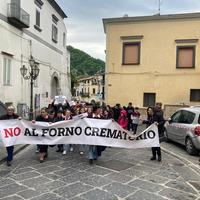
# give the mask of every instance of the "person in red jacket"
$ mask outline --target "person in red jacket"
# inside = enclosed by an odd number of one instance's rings
[[[127,129],[128,123],[127,113],[125,109],[122,109],[120,112],[120,117],[119,115],[118,123],[122,128]]]

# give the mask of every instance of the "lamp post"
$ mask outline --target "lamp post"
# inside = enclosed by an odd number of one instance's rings
[[[33,57],[31,55],[29,61],[30,69],[29,73],[28,70],[24,64],[20,69],[21,74],[25,80],[29,80],[30,78],[30,84],[31,88],[30,95],[30,110],[29,119],[32,120],[33,118],[33,88],[34,80],[36,80],[39,74],[40,69],[39,68],[39,63],[35,61]],[[28,73],[27,75],[27,71]]]

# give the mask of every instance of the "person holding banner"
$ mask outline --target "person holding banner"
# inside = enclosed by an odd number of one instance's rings
[[[73,152],[74,148],[73,150],[73,145],[71,144],[64,144],[63,147],[63,155],[66,155],[68,151],[69,151]],[[72,119],[72,115],[71,110],[67,109],[66,111],[65,109],[64,120],[71,120]]]
[[[14,106],[8,106],[7,109],[7,114],[4,115],[0,117],[0,120],[4,120],[19,119],[20,121],[21,117],[20,118],[17,114],[13,113],[16,111],[15,110]],[[14,146],[8,146],[10,147],[6,147],[7,153],[7,166],[11,166],[11,163],[13,159]]]
[[[164,119],[162,115],[157,115],[154,109],[155,108],[149,107],[147,109],[147,120],[143,120],[143,124],[146,124],[147,126],[147,127],[154,123],[156,123],[158,127],[158,129],[159,137],[160,137],[162,129],[162,127],[164,124]],[[152,147],[152,156],[150,160],[156,160],[156,156],[158,156],[158,161],[160,162],[162,160],[161,155],[161,148],[159,147]]]
[[[82,155],[84,154],[85,149],[85,145],[81,144],[79,147],[79,154]],[[79,115],[86,113],[86,108],[82,106],[79,111]]]
[[[65,119],[63,115],[63,110],[64,109],[60,108],[59,109],[57,112],[56,118],[55,116],[53,122],[55,122],[64,121]],[[57,148],[56,152],[63,152],[63,144],[58,144],[57,146],[58,150]]]
[[[98,156],[101,156],[101,152],[105,150],[107,148],[103,146],[89,145],[88,156],[89,160],[89,164],[93,164],[93,161],[96,160],[97,160]],[[103,119],[101,115],[101,108],[99,106],[95,106],[93,107],[93,111],[92,115],[88,116],[88,118],[99,119]]]
[[[49,117],[48,112],[48,108],[45,107],[41,109],[40,114],[41,115],[37,116],[35,121],[34,120],[31,122],[35,123],[36,122],[34,121],[47,122],[52,122],[50,118]],[[39,159],[40,163],[44,162],[45,158],[47,158],[48,154],[48,145],[38,145],[39,149]]]

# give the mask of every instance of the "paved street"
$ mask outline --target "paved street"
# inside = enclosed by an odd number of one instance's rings
[[[150,149],[140,149],[134,150],[114,148],[107,148],[102,157],[91,166],[85,157],[80,155],[76,151],[65,156],[55,152],[56,148],[50,148],[49,158],[43,163],[38,163],[38,155],[34,153],[34,146],[30,146],[16,155],[12,167],[8,168],[4,163],[0,167],[0,199],[5,200],[18,200],[22,199],[43,200],[68,200],[66,199],[75,200],[118,200],[139,200],[137,199],[156,200],[172,199],[181,200],[200,200],[200,173],[189,167],[186,163],[167,153],[163,153],[163,160],[160,164],[158,161],[149,161],[151,154]]]
[[[180,159],[185,163],[187,164],[187,166],[194,168],[195,168],[197,171],[198,169],[200,174],[200,169],[199,160],[200,156],[196,155],[192,156],[194,155],[189,155],[186,151],[184,146],[171,141],[171,142],[164,143],[160,144],[162,145],[162,149],[167,152],[168,152],[172,155],[176,156]]]

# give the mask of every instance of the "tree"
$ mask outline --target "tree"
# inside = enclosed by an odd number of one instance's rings
[[[70,58],[71,76],[71,92],[74,97],[75,93],[75,88],[78,84],[78,79],[81,78],[85,77],[92,76],[100,72],[103,73],[104,73],[105,69],[105,62],[99,59],[96,59],[92,57],[83,51],[80,50],[72,47],[73,46],[68,46],[67,48],[70,53]]]

